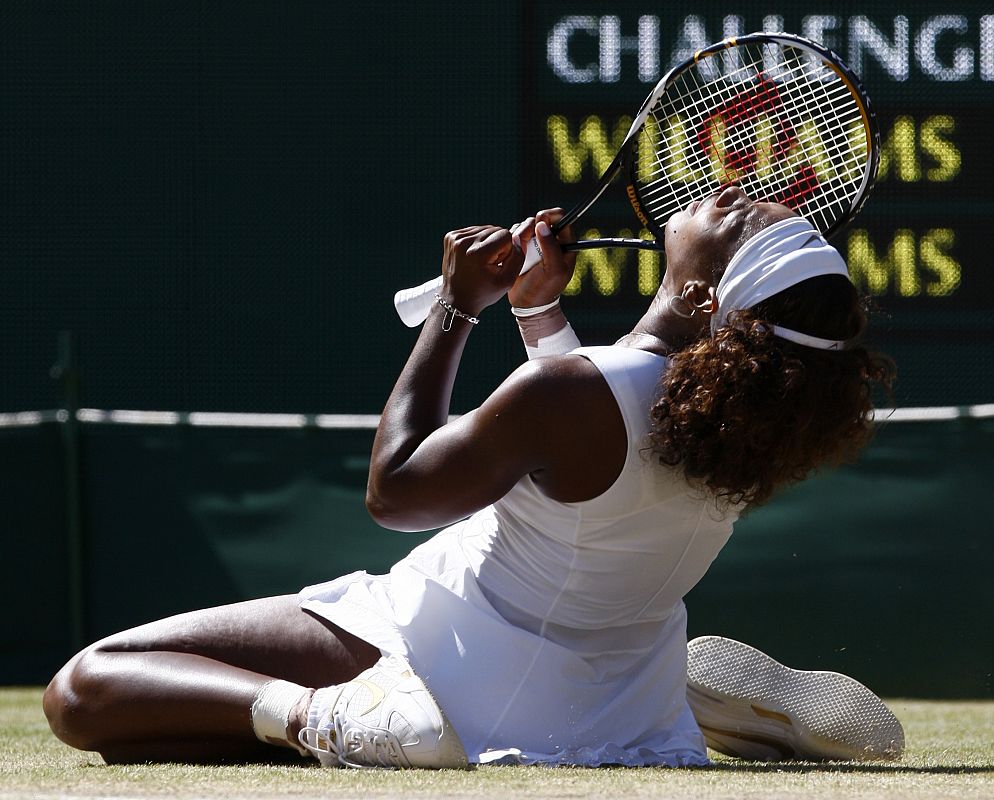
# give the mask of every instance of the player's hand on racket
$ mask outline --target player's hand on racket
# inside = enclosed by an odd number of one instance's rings
[[[475,316],[504,296],[517,277],[524,260],[522,252],[516,245],[510,231],[496,226],[480,226],[464,228],[450,232],[444,237],[442,266],[443,284],[438,294],[462,312]]]
[[[552,228],[565,215],[562,208],[554,208],[541,211],[512,227],[512,231],[521,251],[526,253],[532,238],[537,238],[539,248],[542,254],[542,261],[532,269],[518,276],[508,293],[510,305],[517,308],[530,308],[550,303],[560,296],[572,277],[576,261],[576,252],[563,252],[561,244],[573,242],[575,238],[571,226],[567,226],[554,235]]]

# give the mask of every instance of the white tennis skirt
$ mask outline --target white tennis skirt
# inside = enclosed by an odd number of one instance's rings
[[[687,766],[708,764],[705,743],[686,702],[686,614],[681,602],[664,622],[652,645],[634,659],[622,658],[617,669],[607,670],[557,643],[506,621],[483,596],[461,542],[476,526],[493,524],[483,512],[438,534],[393,567],[387,576],[358,572],[301,590],[300,605],[377,647],[385,654],[403,654],[429,687],[459,735],[472,763],[535,763],[596,766],[604,764]]]

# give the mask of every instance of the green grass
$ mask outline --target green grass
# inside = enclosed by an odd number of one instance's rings
[[[994,702],[960,702],[890,701],[892,708],[905,725],[908,747],[899,762],[876,764],[752,763],[716,757],[713,768],[687,770],[604,768],[484,767],[468,772],[320,770],[316,767],[258,766],[200,767],[173,765],[107,767],[97,755],[71,750],[51,736],[40,708],[41,689],[0,689],[0,798],[23,800],[75,797],[121,798],[166,796],[184,798],[335,798],[422,797],[528,799],[597,797],[738,798],[994,798]]]

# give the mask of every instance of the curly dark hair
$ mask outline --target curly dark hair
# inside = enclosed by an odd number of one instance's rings
[[[818,468],[852,461],[872,436],[872,397],[878,386],[889,395],[895,373],[893,361],[856,343],[866,327],[866,311],[853,285],[844,276],[826,275],[808,279],[746,310],[734,313],[729,325],[720,328],[714,337],[706,335],[671,356],[670,366],[662,378],[660,396],[651,409],[651,449],[663,465],[680,466],[692,484],[703,486],[728,503],[755,506],[765,502],[780,488],[803,479]],[[772,323],[823,338],[847,340],[850,344],[843,351],[826,351],[799,345],[774,336],[768,326]]]

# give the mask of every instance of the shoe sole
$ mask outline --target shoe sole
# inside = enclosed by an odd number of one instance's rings
[[[709,747],[724,754],[751,760],[863,760],[896,759],[904,750],[904,733],[900,722],[876,695],[854,679],[835,672],[794,670],[739,641],[713,636],[696,638],[688,644],[688,701]]]

